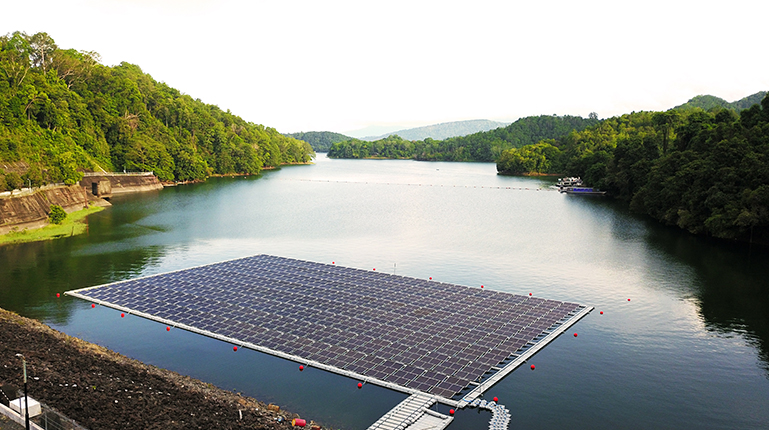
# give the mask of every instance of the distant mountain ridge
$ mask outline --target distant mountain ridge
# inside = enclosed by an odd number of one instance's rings
[[[449,122],[395,131],[378,136],[369,136],[361,138],[361,140],[370,141],[380,140],[392,135],[397,135],[406,140],[423,140],[427,138],[442,140],[453,137],[463,136],[507,126],[511,123],[500,122],[482,119],[469,120]]]
[[[486,162],[495,161],[503,151],[512,148],[518,148],[544,140],[552,140],[560,138],[575,130],[580,131],[599,122],[597,114],[593,113],[588,117],[544,115],[522,118],[507,126],[463,136],[452,137],[442,140],[436,140],[429,137],[422,140],[407,140],[396,134],[374,141],[367,141],[359,139],[353,139],[333,144],[327,153],[330,158],[409,158],[417,160],[464,161],[477,161]]]
[[[708,110],[714,108],[721,108],[730,109],[738,112],[760,103],[767,94],[767,91],[761,91],[733,102],[729,102],[719,97],[708,95],[699,95],[691,99],[686,103],[675,107],[672,109],[689,109],[700,108],[704,110]]]

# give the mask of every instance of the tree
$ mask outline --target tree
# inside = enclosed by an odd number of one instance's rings
[[[5,174],[5,180],[7,185],[10,190],[19,189],[23,186],[24,183],[21,177],[15,172],[9,172]]]
[[[60,224],[66,219],[67,215],[66,211],[62,207],[58,205],[51,205],[49,211],[49,222],[53,224]]]
[[[663,143],[662,147],[664,156],[668,153],[668,141],[670,133],[681,120],[681,116],[678,110],[671,109],[665,112],[658,112],[653,114],[652,119],[654,125],[661,128]]]
[[[30,57],[33,66],[36,67],[41,68],[44,74],[45,74],[52,61],[53,53],[56,51],[57,47],[53,39],[46,32],[40,32],[29,37]]]

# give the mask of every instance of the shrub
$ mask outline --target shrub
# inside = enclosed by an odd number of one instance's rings
[[[51,205],[49,215],[49,221],[54,224],[61,224],[66,218],[67,214],[61,206],[57,205]]]
[[[13,172],[9,172],[5,174],[5,180],[10,190],[21,189],[24,183],[21,177],[17,173]]]

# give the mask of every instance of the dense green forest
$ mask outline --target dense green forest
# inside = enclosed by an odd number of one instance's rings
[[[301,132],[286,134],[286,136],[309,143],[313,150],[317,152],[327,152],[334,143],[351,139],[351,137],[338,133],[327,131],[312,131],[310,132]]]
[[[597,115],[592,114],[587,119],[575,116],[539,116],[523,118],[507,126],[484,132],[441,140],[427,139],[414,141],[406,140],[397,135],[392,135],[386,138],[370,142],[357,139],[353,139],[333,144],[328,153],[329,157],[344,158],[409,158],[419,160],[446,161],[496,161],[504,150],[536,143],[544,139],[551,139],[565,135],[574,130],[581,130],[599,122]]]
[[[314,153],[306,142],[281,135],[275,129],[248,122],[215,106],[206,104],[162,83],[157,82],[135,65],[125,63],[112,67],[101,65],[97,53],[59,48],[47,33],[27,34],[17,32],[0,37],[0,164],[14,167],[0,172],[0,189],[12,189],[26,183],[37,185],[56,182],[75,183],[82,177],[82,171],[152,171],[163,181],[201,180],[212,174],[259,173],[264,167],[310,161]]]
[[[496,165],[499,173],[560,173],[571,176],[581,176],[588,184],[608,191],[612,196],[627,201],[634,211],[647,214],[668,225],[674,225],[694,233],[721,238],[769,243],[769,95],[759,103],[739,112],[726,108],[671,110],[664,112],[640,112],[607,119],[599,124],[581,131],[575,131],[560,139],[505,151]]]
[[[717,108],[721,108],[730,109],[738,112],[760,103],[763,98],[767,95],[767,91],[762,91],[733,102],[730,102],[718,97],[710,95],[701,95],[694,97],[684,104],[675,107],[674,109],[681,110],[699,108],[706,110]]]

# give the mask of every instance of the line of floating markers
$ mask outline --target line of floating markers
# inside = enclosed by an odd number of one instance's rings
[[[363,181],[335,180],[305,179],[280,178],[277,180],[288,181],[310,182],[327,183],[365,184],[376,185],[417,186],[433,187],[456,188],[470,188],[493,189],[529,191],[557,191],[556,189],[548,187],[512,187],[498,186],[476,185],[456,185],[409,183],[387,182]]]

